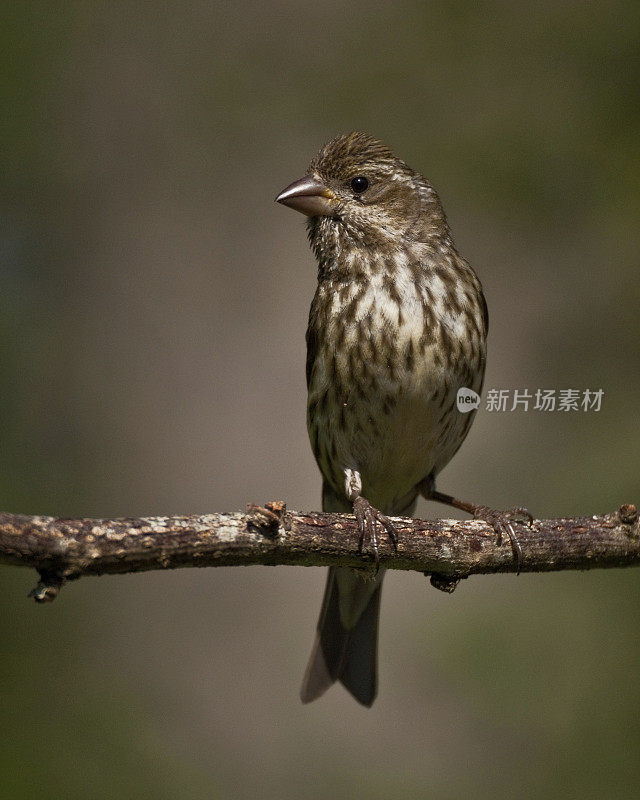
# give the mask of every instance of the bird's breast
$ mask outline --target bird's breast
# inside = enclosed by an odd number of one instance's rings
[[[363,477],[364,495],[381,506],[390,503],[381,493],[403,494],[429,473],[441,454],[456,436],[456,417],[451,412],[459,386],[480,389],[484,367],[484,342],[478,309],[454,294],[455,288],[437,277],[410,268],[379,271],[359,279],[320,282],[311,310],[309,327],[308,422],[312,445],[321,470],[333,485],[339,486],[344,468],[358,469]],[[469,315],[474,315],[474,324],[470,324]]]

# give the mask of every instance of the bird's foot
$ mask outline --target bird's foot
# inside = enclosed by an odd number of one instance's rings
[[[497,545],[501,544],[505,535],[509,538],[514,557],[517,573],[519,574],[523,556],[521,546],[513,527],[513,523],[527,524],[530,528],[534,518],[526,508],[520,507],[504,510],[498,510],[482,505],[476,505],[473,510],[474,519],[483,521],[492,526],[497,535]]]
[[[462,500],[436,490],[433,476],[429,476],[421,485],[421,490],[425,499],[443,503],[471,514],[477,520],[483,520],[493,528],[497,535],[497,543],[501,545],[504,535],[508,536],[513,552],[516,569],[519,575],[522,560],[522,549],[512,525],[517,522],[527,524],[530,528],[534,518],[526,508],[519,507],[501,511],[482,505]]]
[[[353,500],[353,508],[360,535],[360,549],[364,554],[366,545],[370,543],[377,569],[379,569],[378,530],[376,524],[380,523],[386,530],[397,554],[398,534],[397,529],[391,520],[370,504],[364,497],[358,496]]]

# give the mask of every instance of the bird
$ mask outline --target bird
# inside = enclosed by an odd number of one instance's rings
[[[277,195],[276,201],[305,215],[311,248],[317,261],[318,281],[310,310],[306,337],[307,425],[311,446],[322,477],[322,510],[355,514],[362,552],[373,558],[361,568],[330,567],[315,639],[300,694],[303,703],[317,699],[337,680],[366,708],[373,704],[378,687],[377,646],[381,589],[385,571],[379,564],[378,541],[383,531],[397,548],[398,530],[391,517],[412,516],[419,495],[454,506],[492,524],[500,539],[507,534],[518,565],[521,551],[512,523],[532,519],[526,508],[499,511],[436,491],[435,477],[452,458],[468,433],[476,411],[458,410],[456,400],[459,388],[481,393],[485,371],[488,312],[481,284],[472,267],[457,251],[441,201],[432,184],[372,135],[354,131],[336,136],[319,150],[304,175]]]

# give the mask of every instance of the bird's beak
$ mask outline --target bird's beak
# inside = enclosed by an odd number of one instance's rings
[[[335,213],[336,197],[320,180],[311,175],[307,175],[291,184],[276,197],[275,201],[294,209],[308,216],[331,216]]]

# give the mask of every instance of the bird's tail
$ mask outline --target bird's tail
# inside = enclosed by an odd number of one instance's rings
[[[332,567],[329,571],[315,642],[303,681],[301,696],[303,702],[310,702],[325,692],[338,679],[356,699],[365,706],[371,706],[377,693],[377,644],[380,601],[384,570],[380,570],[374,578],[344,567]]]
[[[306,703],[319,698],[335,681],[340,681],[356,700],[366,706],[371,706],[377,694],[377,646],[379,613],[382,584],[385,570],[380,568],[379,572],[354,570],[344,567],[332,567],[329,571],[314,644],[301,689],[301,700]],[[323,510],[341,513],[352,513],[351,503],[345,498],[336,495],[326,481],[323,486]],[[410,515],[414,511],[417,489],[402,499],[393,509],[380,509],[385,513]]]

